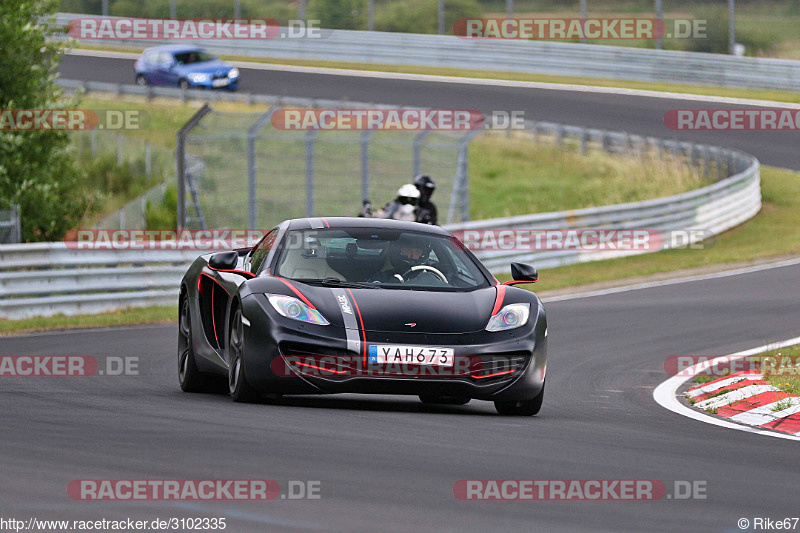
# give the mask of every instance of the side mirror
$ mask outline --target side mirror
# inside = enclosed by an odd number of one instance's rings
[[[534,283],[538,281],[538,272],[533,266],[522,263],[511,263],[511,271],[513,280],[503,283],[506,285],[514,285],[518,283]]]
[[[208,264],[210,268],[217,270],[231,270],[235,269],[238,263],[238,253],[234,251],[229,251],[225,252],[219,252],[212,255],[209,259]]]

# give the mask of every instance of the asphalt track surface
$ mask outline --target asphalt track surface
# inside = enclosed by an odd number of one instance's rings
[[[663,365],[667,356],[688,354],[721,355],[796,336],[800,322],[800,265],[756,272],[547,304],[550,342],[547,392],[542,412],[534,418],[499,418],[490,403],[474,401],[463,407],[425,407],[413,397],[349,396],[289,398],[273,405],[239,405],[223,395],[182,394],[177,385],[176,327],[171,325],[47,334],[0,339],[0,354],[43,355],[139,356],[140,376],[75,378],[3,378],[0,495],[3,517],[91,519],[108,518],[227,517],[229,531],[736,531],[739,518],[768,517],[774,519],[798,515],[796,442],[733,431],[681,417],[656,405],[651,392],[666,376]],[[363,100],[458,107],[536,110],[536,118],[624,129],[657,135],[669,101],[547,92],[425,86],[341,79],[303,83],[300,76],[264,77],[264,92]],[[74,479],[188,479],[276,479],[285,492],[288,480],[320,480],[321,500],[257,502],[80,502],[69,499],[65,488]],[[456,500],[452,487],[460,479],[658,479],[671,491],[674,480],[706,481],[707,499],[643,502],[481,502]],[[796,168],[793,144],[775,141],[778,135],[715,137],[718,143],[743,147],[767,163]],[[63,64],[64,77],[126,82],[131,71],[125,62],[66,57]]]
[[[242,69],[240,90],[244,92],[314,98],[343,99],[354,101],[441,108],[476,109],[484,112],[521,110],[525,112],[525,118],[616,130],[658,137],[690,140],[740,149],[757,156],[763,164],[800,170],[797,132],[677,132],[666,128],[663,120],[665,113],[672,109],[747,108],[728,104],[708,103],[637,96],[522,88],[355,77],[279,71]],[[69,55],[62,58],[60,71],[63,78],[116,83],[133,83],[133,60]]]

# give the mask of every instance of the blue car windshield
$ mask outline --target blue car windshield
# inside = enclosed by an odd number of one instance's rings
[[[178,65],[182,65],[205,62],[213,60],[213,57],[209,54],[201,50],[184,52],[173,54]]]
[[[327,278],[336,278],[327,282],[365,283],[382,288],[453,291],[468,291],[489,286],[489,281],[470,255],[463,248],[460,242],[445,235],[392,229],[358,228],[332,228],[289,231],[283,240],[274,275],[307,282],[321,282]]]

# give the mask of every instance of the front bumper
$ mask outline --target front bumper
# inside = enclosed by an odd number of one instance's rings
[[[366,331],[367,344],[396,344],[450,347],[454,349],[456,361],[452,368],[426,367],[411,364],[393,365],[371,365],[362,345],[360,353],[348,350],[345,328],[330,326],[317,326],[286,319],[275,314],[266,299],[254,294],[242,299],[243,313],[250,325],[244,328],[244,369],[246,378],[252,386],[264,393],[301,394],[357,393],[455,396],[486,400],[515,401],[530,400],[538,394],[544,383],[547,359],[546,318],[541,306],[526,326],[507,332],[490,333],[485,331],[460,334],[445,334]]]

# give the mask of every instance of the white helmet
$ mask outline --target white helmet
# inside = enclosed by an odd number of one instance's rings
[[[399,220],[407,220],[412,221],[416,220],[415,209],[419,199],[420,193],[416,186],[412,184],[405,184],[398,189],[397,197],[396,201],[400,204],[400,206],[392,217]]]
[[[420,195],[419,189],[412,184],[405,184],[399,188],[397,193],[398,201],[402,204],[416,205]]]

